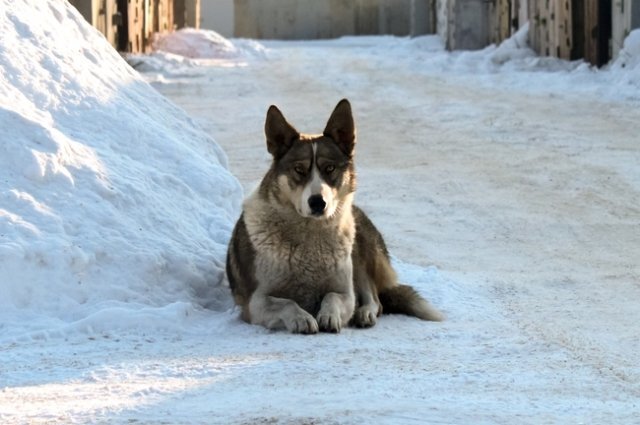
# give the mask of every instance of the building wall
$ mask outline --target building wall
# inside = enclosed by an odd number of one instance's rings
[[[439,7],[438,26],[442,22],[445,27],[442,31],[439,28],[438,33],[442,36],[448,50],[474,50],[486,47],[490,42],[490,21],[489,8],[490,2],[483,0],[443,0]]]
[[[448,0],[436,0],[436,31],[440,38],[446,42],[448,37],[449,29],[448,21],[449,23],[449,9]]]
[[[429,0],[235,0],[235,36],[262,39],[313,39],[332,38],[348,35],[388,34],[404,36],[416,33],[421,34],[436,32],[433,26],[433,1]],[[416,12],[421,14],[419,22],[412,19],[417,16]]]
[[[532,48],[540,54],[569,59],[584,59],[596,65],[603,65],[611,58],[615,59],[629,32],[640,27],[640,0],[288,0],[69,0],[92,25],[102,32],[112,45],[120,50],[135,52],[147,51],[153,33],[170,31],[183,25],[212,29],[228,37],[236,36],[253,38],[302,39],[332,38],[347,35],[372,35],[376,34],[415,35],[438,33],[450,50],[483,48],[491,42],[499,43],[529,21],[529,40]],[[198,5],[202,14],[198,19]]]
[[[200,28],[205,29],[213,30],[226,37],[232,37],[236,34],[234,30],[235,24],[234,0],[200,0]]]
[[[410,32],[411,36],[417,36],[427,34],[434,34],[436,26],[435,5],[435,0],[411,0],[410,5],[410,15],[411,23]]]
[[[387,0],[379,2],[379,13],[378,17],[379,21],[379,32],[382,34],[388,34],[401,36],[410,35],[411,33],[411,22],[412,0]]]

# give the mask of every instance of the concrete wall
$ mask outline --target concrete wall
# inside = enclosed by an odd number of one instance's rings
[[[378,17],[379,21],[379,34],[389,34],[401,36],[410,35],[411,33],[411,0],[387,0],[379,2],[379,13]]]
[[[449,22],[449,0],[436,0],[436,30],[441,39],[446,42],[449,32],[448,24]]]
[[[427,34],[435,34],[436,25],[435,6],[436,0],[411,0],[410,11],[410,32],[411,36],[415,36]]]
[[[446,14],[447,18],[445,43],[448,50],[472,50],[481,49],[490,44],[489,11],[489,2],[485,0],[448,0]]]
[[[234,24],[235,20],[234,5],[234,0],[200,0],[200,28],[205,29],[213,30],[226,37],[232,37],[235,35]]]
[[[349,35],[389,34],[403,36],[413,34],[434,33],[432,13],[431,0],[235,0],[235,36],[242,37],[264,39],[311,39],[332,38]],[[418,12],[420,16],[411,13]]]

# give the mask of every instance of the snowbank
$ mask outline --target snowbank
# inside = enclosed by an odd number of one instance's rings
[[[497,64],[503,64],[512,60],[530,58],[536,56],[534,51],[529,46],[528,38],[529,26],[528,22],[513,35],[504,41],[492,51],[490,55],[491,61]]]
[[[199,30],[191,28],[185,28],[174,32],[165,34],[157,34],[153,43],[153,49],[179,55],[190,58],[207,58],[211,59],[222,58],[235,58],[241,55],[240,51],[233,43],[214,31],[208,30]]]
[[[594,95],[598,98],[604,97],[610,100],[638,100],[635,90],[628,90],[629,87],[640,88],[638,60],[638,29],[628,36],[619,58],[611,66],[599,69],[582,60],[571,61],[538,55],[529,46],[529,25],[525,24],[513,35],[498,45],[493,44],[483,49],[474,51],[447,51],[439,35],[429,35],[412,38],[388,36],[349,36],[333,40],[293,41],[265,41],[261,43],[251,40],[234,39],[229,40],[212,31],[187,29],[160,37],[155,45],[156,51],[149,55],[128,55],[127,60],[137,70],[145,73],[145,79],[152,83],[167,83],[186,77],[190,78],[208,75],[212,69],[227,67],[246,67],[261,61],[279,62],[287,59],[280,56],[279,48],[285,46],[307,49],[340,46],[346,48],[356,48],[368,53],[367,66],[375,67],[377,63],[392,59],[402,65],[408,72],[443,77],[453,81],[458,80],[463,84],[471,74],[478,84],[488,88],[501,87],[527,94],[544,92],[552,96],[564,90],[569,82],[572,87],[571,94],[579,96]],[[330,85],[336,78],[327,71],[326,80]],[[532,72],[536,74],[536,80],[533,85],[529,76]]]
[[[232,41],[211,30],[206,30],[189,28],[185,28],[174,32],[163,34],[156,34],[153,44],[154,51],[169,53],[193,59],[236,59],[255,56],[260,57],[264,56],[266,50],[263,45],[256,41],[244,39],[236,39]]]
[[[402,43],[397,40],[395,49],[388,49],[388,53],[407,65],[415,73],[443,76],[452,81],[458,80],[462,83],[471,76],[479,84],[488,88],[502,87],[522,93],[546,93],[552,96],[562,92],[566,95],[593,95],[597,98],[604,98],[615,101],[620,100],[638,101],[637,90],[640,86],[640,29],[630,33],[618,58],[610,66],[602,68],[595,67],[582,60],[569,61],[551,57],[539,56],[530,48],[528,40],[529,25],[527,24],[499,45],[491,45],[481,50],[448,52],[443,47],[440,51],[432,48],[422,49],[421,45],[433,46],[435,44],[420,40],[425,39],[440,38],[436,36],[425,36]],[[537,74],[533,82],[529,76],[533,73]],[[571,91],[566,91],[567,85],[571,86]]]
[[[225,154],[186,114],[152,89],[67,2],[28,0],[13,3],[0,19],[0,228],[0,342],[28,335],[49,335],[73,329],[101,330],[176,326],[200,312],[206,316],[204,308],[225,305],[230,300],[220,292],[226,243],[240,204],[241,190],[237,180],[227,172]]]
[[[611,74],[618,76],[619,85],[629,86],[631,87],[640,88],[640,29],[636,29],[629,34],[624,41],[623,48],[619,53],[618,57],[611,65]]]
[[[623,48],[619,53],[618,58],[613,63],[611,68],[615,69],[640,70],[640,29],[637,29],[629,33],[629,34],[624,41]]]
[[[267,49],[260,43],[254,40],[242,39],[229,40],[214,31],[186,28],[171,33],[161,34],[156,34],[153,43],[153,52],[149,54],[126,54],[126,60],[137,71],[147,73],[147,81],[163,81],[165,77],[171,78],[180,77],[193,77],[202,75],[204,65],[242,67],[247,65],[247,61],[266,59]]]

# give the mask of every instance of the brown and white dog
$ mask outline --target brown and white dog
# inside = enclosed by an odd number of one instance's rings
[[[401,313],[427,320],[442,320],[441,315],[411,287],[398,283],[382,236],[363,212],[353,204],[356,181],[354,166],[355,126],[349,102],[345,98],[337,104],[322,135],[301,134],[289,124],[277,107],[271,106],[267,113],[265,128],[268,150],[273,157],[271,166],[258,188],[244,201],[242,214],[237,222],[229,245],[226,270],[235,301],[242,309],[242,317],[245,321],[272,329],[285,329],[298,333],[337,332],[350,323],[359,327],[372,327],[381,313]]]

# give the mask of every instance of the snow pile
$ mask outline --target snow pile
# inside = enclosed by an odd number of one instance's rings
[[[148,55],[134,54],[127,54],[126,59],[130,66],[139,72],[148,73],[160,73],[166,77],[198,76],[202,74],[200,67],[199,60],[193,59],[170,53],[158,51]],[[147,76],[148,81],[152,79]]]
[[[566,71],[570,72],[579,66],[579,62],[569,62],[555,58],[538,56],[529,44],[529,23],[526,23],[513,35],[498,45],[492,44],[483,49],[474,51],[454,51],[447,55],[447,68],[466,73],[470,72],[501,73],[512,71]]]
[[[527,22],[512,36],[504,41],[491,52],[489,56],[492,62],[499,64],[503,64],[509,61],[530,58],[536,56],[535,52],[529,47],[528,37],[529,29],[529,23]]]
[[[242,198],[238,182],[226,170],[226,159],[220,148],[182,111],[153,90],[67,2],[28,0],[13,3],[0,19],[0,220],[0,341],[28,335],[48,335],[86,329],[101,330],[176,326],[194,316],[207,316],[204,307],[227,303],[229,295],[220,295],[226,244]]]
[[[260,43],[253,40],[241,39],[229,40],[214,31],[186,28],[170,33],[154,35],[153,50],[152,54],[126,54],[126,59],[133,68],[141,72],[147,73],[147,81],[162,81],[167,78],[196,77],[203,74],[203,65],[242,67],[246,66],[248,61],[266,59],[267,49]]]
[[[610,86],[621,93],[633,98],[632,93],[636,93],[640,86],[640,28],[630,32],[628,36],[624,39],[623,47],[620,51],[618,56],[610,65],[608,74]],[[634,99],[638,99],[637,94]]]
[[[158,50],[175,54],[190,58],[207,58],[211,59],[224,58],[233,58],[238,57],[241,53],[230,41],[214,31],[206,30],[198,30],[191,28],[185,28],[174,32],[165,34],[157,34],[153,44],[154,50]]]
[[[629,33],[624,42],[623,47],[619,53],[618,58],[613,62],[612,67],[614,69],[626,69],[632,71],[640,72],[640,29],[637,29]],[[640,73],[636,76],[640,77]]]
[[[232,42],[214,31],[189,28],[185,28],[171,33],[161,34],[156,34],[153,44],[153,50],[178,55],[194,59],[236,59],[248,56],[261,56],[265,54],[265,49],[260,43],[250,40],[236,40]]]

